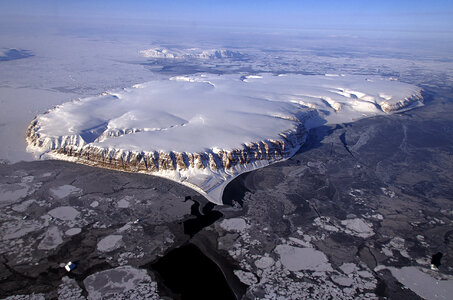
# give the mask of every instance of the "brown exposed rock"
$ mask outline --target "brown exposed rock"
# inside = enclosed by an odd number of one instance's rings
[[[286,158],[305,141],[305,131],[302,125],[294,131],[289,131],[281,134],[281,140],[265,140],[246,144],[240,149],[221,150],[216,152],[211,151],[199,153],[160,152],[154,151],[149,152],[125,151],[118,149],[103,148],[85,143],[79,135],[60,137],[41,137],[38,131],[40,126],[38,120],[34,119],[26,130],[26,139],[29,146],[36,147],[43,151],[64,156],[79,163],[131,172],[154,173],[162,170],[181,171],[190,168],[203,169],[207,168],[215,173],[218,169],[230,170],[238,166],[252,163],[261,160],[266,160],[270,162]]]

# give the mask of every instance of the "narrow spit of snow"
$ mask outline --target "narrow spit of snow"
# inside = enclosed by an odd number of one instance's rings
[[[277,76],[269,74],[250,75],[246,76],[201,74],[190,76],[181,76],[140,84],[130,88],[108,92],[98,96],[70,102],[60,105],[37,117],[29,128],[32,137],[28,136],[29,150],[37,155],[46,153],[47,157],[75,161],[80,160],[60,152],[70,146],[73,152],[90,148],[114,154],[126,160],[132,154],[142,157],[154,153],[174,155],[186,155],[205,154],[211,157],[218,153],[231,153],[237,150],[249,153],[249,146],[275,142],[283,144],[284,154],[277,158],[249,160],[245,163],[232,165],[225,162],[231,157],[225,154],[217,163],[231,166],[223,168],[194,167],[199,161],[195,159],[189,168],[168,168],[159,166],[158,170],[143,172],[174,180],[195,189],[213,202],[220,203],[225,186],[238,175],[290,157],[299,149],[305,139],[299,135],[319,125],[350,122],[421,104],[420,88],[413,85],[378,77],[350,76],[298,75]],[[58,197],[68,192],[62,191]]]

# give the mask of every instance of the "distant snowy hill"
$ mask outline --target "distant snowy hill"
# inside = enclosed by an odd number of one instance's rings
[[[217,50],[213,49],[209,50],[204,50],[196,48],[182,49],[151,48],[139,52],[142,56],[147,58],[168,59],[188,59],[192,58],[199,59],[211,59],[234,58],[241,58],[245,55],[239,52],[230,50],[222,49]]]
[[[18,49],[0,49],[0,61],[8,61],[18,59],[26,58],[32,56],[33,56],[30,51],[26,50]]]
[[[215,203],[221,203],[223,190],[227,183],[240,174],[291,157],[304,143],[309,129],[320,125],[350,122],[363,118],[387,113],[422,104],[421,88],[398,81],[375,77],[332,75],[281,75],[261,74],[248,76],[230,75],[201,75],[172,77],[168,80],[158,80],[60,105],[35,118],[27,130],[28,149],[39,155],[125,171],[146,173],[169,178],[195,189]]]

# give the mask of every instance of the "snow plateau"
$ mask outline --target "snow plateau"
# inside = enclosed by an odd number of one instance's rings
[[[35,118],[27,129],[28,150],[39,156],[68,160],[96,166],[132,172],[139,172],[165,177],[193,188],[215,203],[222,203],[222,194],[227,183],[240,174],[291,157],[305,141],[309,129],[320,125],[349,122],[418,105],[422,102],[421,90],[417,86],[378,77],[302,75],[279,75],[264,74],[250,76],[201,74],[201,75],[172,77],[168,80],[158,80],[88,98],[62,104]]]

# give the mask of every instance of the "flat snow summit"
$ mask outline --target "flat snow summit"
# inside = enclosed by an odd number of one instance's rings
[[[362,118],[386,113],[419,104],[421,100],[420,89],[415,86],[388,79],[356,76],[315,76],[295,75],[275,76],[267,74],[258,76],[216,75],[200,75],[188,77],[175,77],[168,80],[155,81],[85,99],[64,104],[36,117],[26,133],[30,151],[52,157],[121,170],[153,174],[175,180],[196,189],[213,202],[220,203],[223,189],[230,180],[240,174],[292,156],[303,144],[308,129],[323,124],[350,122]]]

